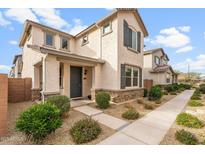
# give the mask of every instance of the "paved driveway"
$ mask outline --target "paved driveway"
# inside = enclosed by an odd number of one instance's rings
[[[142,144],[155,145],[159,144],[175,120],[177,115],[181,112],[182,112],[187,103],[192,95],[194,91],[195,90],[187,90],[182,93],[163,105],[148,114],[142,118],[134,122],[116,133],[98,144],[107,145],[111,145]]]

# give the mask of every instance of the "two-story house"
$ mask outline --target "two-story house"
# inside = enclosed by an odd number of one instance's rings
[[[82,98],[90,96],[94,99],[97,92],[101,90],[109,92],[114,102],[121,102],[143,96],[143,57],[144,37],[148,36],[148,33],[144,24],[137,10],[135,9],[115,9],[109,14],[74,36],[56,29],[28,20],[25,22],[19,45],[23,51],[22,55],[23,61],[22,77],[31,77],[32,79],[33,95],[40,92],[43,98],[49,95],[54,95],[59,94],[66,95],[71,98]]]
[[[156,85],[165,85],[175,83],[177,83],[177,73],[175,73],[171,66],[171,65],[168,64],[169,60],[168,56],[167,55],[162,48],[156,48],[158,49],[147,50],[149,51],[144,51],[144,79],[153,80],[153,84]]]
[[[20,53],[19,55],[15,55],[13,61],[13,65],[10,71],[10,72],[9,76],[13,78],[21,78],[23,64],[22,60],[22,56]]]

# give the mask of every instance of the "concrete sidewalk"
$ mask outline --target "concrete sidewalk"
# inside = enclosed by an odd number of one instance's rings
[[[99,144],[104,145],[114,145],[139,144],[158,145],[161,141],[175,120],[177,115],[181,112],[182,112],[187,103],[192,95],[194,91],[192,90],[187,90],[182,93],[166,103],[155,110],[147,114],[147,115],[140,119],[127,126],[123,129],[99,143]]]

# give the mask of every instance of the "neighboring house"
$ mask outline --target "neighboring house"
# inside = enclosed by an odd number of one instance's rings
[[[59,94],[66,95],[71,98],[83,98],[91,95],[93,100],[98,91],[103,90],[109,92],[114,102],[120,102],[143,96],[143,78],[142,74],[143,64],[143,57],[144,37],[148,36],[148,33],[140,16],[136,9],[115,9],[109,14],[76,35],[74,36],[64,32],[40,24],[29,20],[25,22],[23,31],[20,42],[20,46],[23,50],[23,64],[22,77],[31,77],[33,89],[35,92],[39,90],[43,97]]]
[[[11,69],[10,74],[9,76],[13,78],[21,78],[22,69],[23,65],[22,58],[22,54],[18,54],[20,55],[15,55],[13,62],[13,65]]]
[[[162,48],[157,48],[159,49],[153,49],[148,51],[144,51],[144,79],[151,80],[153,80],[153,84],[156,85],[164,85],[173,83],[177,83],[177,73],[175,73],[171,66],[168,63],[169,59],[167,55]]]

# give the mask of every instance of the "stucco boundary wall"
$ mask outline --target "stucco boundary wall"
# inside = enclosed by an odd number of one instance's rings
[[[92,100],[95,100],[95,98],[98,92],[103,91],[107,92],[109,93],[111,97],[111,101],[115,103],[120,103],[125,102],[127,101],[136,99],[144,96],[144,88],[135,88],[133,89],[126,89],[116,90],[100,89],[91,90]]]
[[[8,105],[8,75],[6,74],[0,74],[0,136],[6,136],[7,134],[7,121]]]

